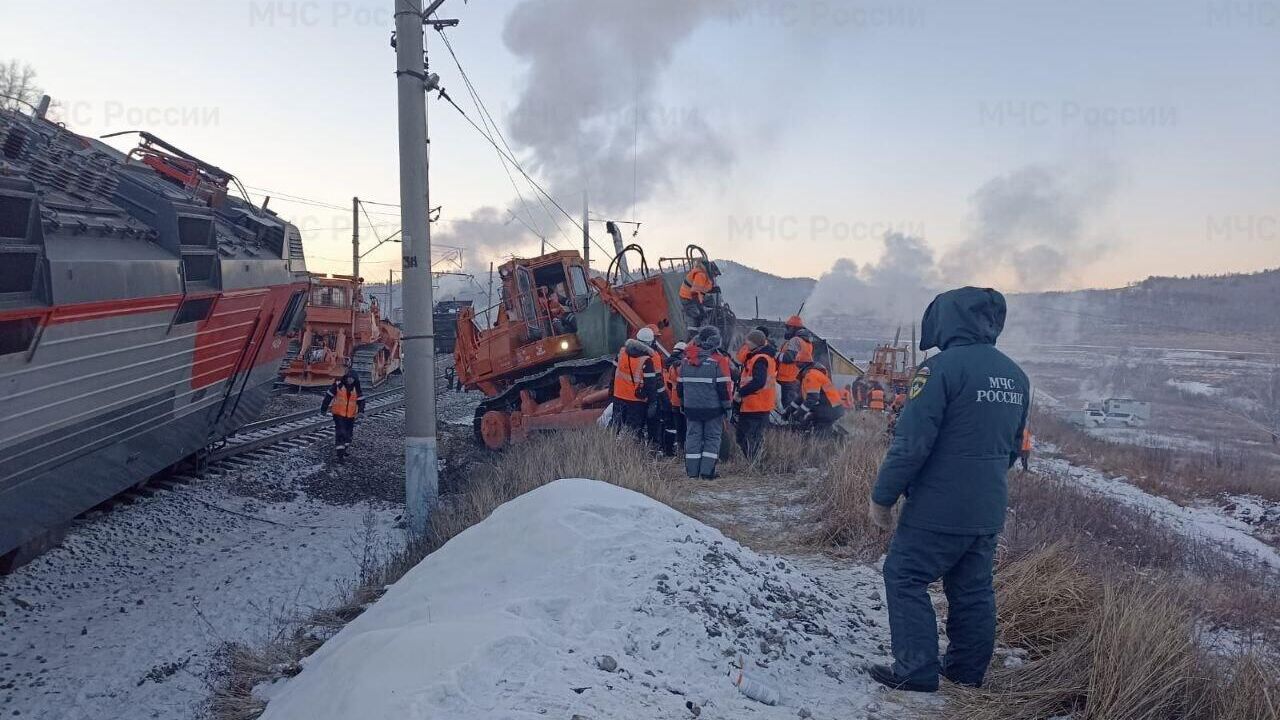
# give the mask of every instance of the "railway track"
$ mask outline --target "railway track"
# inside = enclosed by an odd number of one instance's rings
[[[319,436],[332,431],[332,419],[326,414],[322,415],[315,410],[306,410],[248,424],[208,451],[204,461],[210,466],[234,457],[259,451],[300,438]],[[404,387],[367,395],[365,416],[379,415],[401,409],[405,400]]]
[[[50,529],[46,534],[0,558],[0,575],[7,574],[57,545],[69,529],[81,523],[93,520],[118,508],[161,493],[172,492],[183,486],[196,483],[209,476],[216,477],[248,467],[261,460],[305,449],[318,439],[332,435],[332,418],[312,409],[250,423],[207,450],[195,465],[184,463],[185,468],[152,477],[81,514],[65,526]],[[405,388],[399,387],[367,395],[364,417],[404,415]]]

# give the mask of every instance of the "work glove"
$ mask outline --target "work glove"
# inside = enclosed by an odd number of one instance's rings
[[[892,529],[892,506],[885,506],[878,503],[873,498],[869,502],[869,509],[868,513],[871,524],[882,531],[888,531]]]

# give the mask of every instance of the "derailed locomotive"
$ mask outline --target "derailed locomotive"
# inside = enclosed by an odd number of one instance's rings
[[[127,154],[35,115],[0,110],[0,397],[0,571],[28,547],[82,512],[201,451],[261,413],[304,306],[308,286],[299,231],[269,211],[229,194],[234,176],[148,134]]]

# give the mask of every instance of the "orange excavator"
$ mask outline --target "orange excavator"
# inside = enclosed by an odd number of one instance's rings
[[[577,251],[560,251],[529,259],[512,259],[500,267],[501,297],[494,306],[479,311],[467,306],[458,314],[455,368],[458,380],[468,389],[478,389],[487,396],[477,409],[474,421],[475,438],[493,450],[527,438],[533,432],[585,426],[596,423],[610,401],[617,352],[635,331],[647,325],[655,328],[660,351],[665,355],[688,334],[679,299],[679,288],[695,257],[706,257],[701,249],[690,245],[685,258],[663,259],[658,270],[650,271],[641,248],[633,244],[621,249],[603,277],[593,276],[582,256]],[[733,313],[727,306],[718,305],[710,317],[727,339],[734,327]],[[617,247],[621,247],[620,236],[614,223],[607,224]],[[629,270],[627,256],[639,255],[638,267]]]
[[[298,342],[297,351],[282,368],[283,382],[287,385],[303,388],[324,388],[350,370],[355,372],[366,390],[382,383],[401,366],[401,330],[384,317],[375,297],[365,295],[362,280],[348,275],[314,275],[307,305],[305,323]]]

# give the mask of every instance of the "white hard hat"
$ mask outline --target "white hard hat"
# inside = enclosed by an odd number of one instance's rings
[[[674,346],[675,351],[684,351],[687,347],[687,342],[679,341]]]
[[[647,344],[654,342],[655,338],[655,335],[652,329],[646,326],[639,329],[636,334],[636,339]]]

